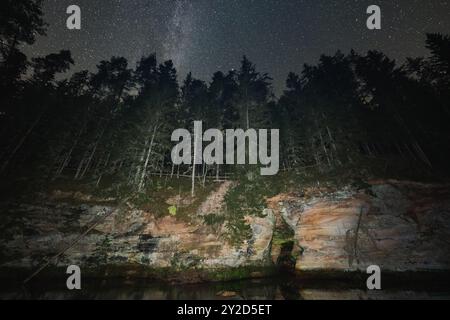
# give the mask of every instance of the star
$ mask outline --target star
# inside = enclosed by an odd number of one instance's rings
[[[98,62],[116,56],[124,56],[132,67],[144,55],[156,53],[159,60],[173,59],[181,81],[190,71],[198,78],[209,81],[218,68],[227,73],[229,66],[237,65],[245,53],[261,72],[268,72],[274,79],[274,91],[279,94],[283,91],[287,74],[291,71],[299,73],[305,63],[316,63],[321,54],[332,54],[338,50],[349,52],[352,48],[361,53],[374,49],[379,50],[400,62],[411,56],[422,56],[428,53],[424,47],[425,33],[430,32],[446,33],[450,28],[450,2],[446,0],[437,1],[405,0],[391,1],[383,0],[377,1],[382,11],[382,30],[375,32],[366,29],[366,9],[373,1],[359,0],[330,1],[326,0],[197,0],[193,1],[179,0],[76,0],[82,11],[82,30],[72,31],[65,28],[66,8],[74,2],[70,0],[44,0],[45,18],[50,24],[46,37],[42,37],[32,46],[24,49],[29,56],[43,55],[63,49],[71,50],[76,63],[71,72],[87,69],[93,71]]]

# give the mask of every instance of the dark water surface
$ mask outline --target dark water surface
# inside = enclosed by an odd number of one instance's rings
[[[142,281],[94,280],[90,279],[82,283],[82,289],[73,291],[67,289],[64,281],[42,281],[28,286],[0,288],[0,299],[40,299],[44,300],[63,299],[80,299],[147,300],[219,300],[223,299],[240,300],[267,300],[284,299],[293,300],[336,299],[340,300],[379,299],[450,299],[450,288],[445,284],[428,286],[423,283],[419,285],[413,283],[395,287],[388,287],[379,291],[369,291],[361,287],[350,285],[345,281],[311,281],[303,282],[286,278],[275,278],[214,283],[190,284],[172,284]]]

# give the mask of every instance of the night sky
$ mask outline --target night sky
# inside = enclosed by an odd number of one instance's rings
[[[339,49],[347,53],[352,48],[359,52],[365,52],[370,49],[378,49],[401,61],[408,56],[421,56],[426,54],[424,47],[425,33],[430,32],[450,33],[450,0],[377,0],[193,0],[44,0],[45,19],[50,25],[46,37],[39,38],[34,47],[24,49],[30,56],[41,55],[65,49],[71,50],[76,63],[74,70],[88,69],[93,71],[97,62],[115,56],[125,56],[133,67],[141,56],[156,52],[159,61],[173,59],[181,79],[190,71],[198,78],[208,81],[216,70],[226,71],[239,68],[239,61],[245,53],[257,66],[258,70],[268,72],[274,79],[275,92],[280,93],[284,86],[286,77],[289,71],[301,72],[304,63],[315,63],[321,54],[332,54]],[[382,12],[382,30],[371,31],[366,28],[367,7],[373,4],[380,5]],[[66,8],[73,4],[80,5],[82,14],[82,30],[68,30],[66,26]]]

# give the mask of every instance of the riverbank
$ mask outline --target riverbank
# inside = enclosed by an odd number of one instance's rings
[[[384,275],[391,274],[393,279],[405,278],[405,283],[418,281],[428,283],[445,278],[450,268],[450,189],[448,185],[428,184],[406,181],[382,180],[356,185],[349,185],[333,188],[325,186],[305,188],[277,194],[264,200],[265,206],[259,213],[233,214],[226,199],[238,187],[232,183],[216,183],[200,200],[181,194],[162,197],[166,207],[166,214],[150,210],[153,207],[165,208],[161,201],[155,206],[149,197],[144,208],[130,202],[118,204],[117,199],[99,198],[77,192],[55,191],[32,202],[2,202],[2,237],[0,277],[19,284],[49,260],[49,265],[32,280],[65,278],[67,265],[80,265],[83,277],[97,279],[148,280],[178,284],[222,282],[237,280],[276,278],[286,273],[295,281],[311,278],[315,281],[337,279],[346,283],[354,281],[365,284],[366,270],[369,265],[379,265]]]

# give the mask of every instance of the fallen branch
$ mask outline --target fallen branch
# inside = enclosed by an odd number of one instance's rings
[[[91,226],[84,232],[75,239],[71,244],[61,251],[49,259],[48,259],[46,263],[44,264],[26,279],[24,280],[23,284],[27,284],[30,281],[35,277],[47,267],[72,248],[84,237],[97,226],[108,217],[112,215],[114,213],[120,209],[114,209],[116,210],[112,210],[101,217]]]
[[[355,232],[354,239],[354,243],[353,254],[356,261],[359,265],[358,252],[357,248],[358,242],[358,236],[361,225],[363,213],[364,213],[364,209],[363,205],[360,209],[360,211],[358,221]]]

